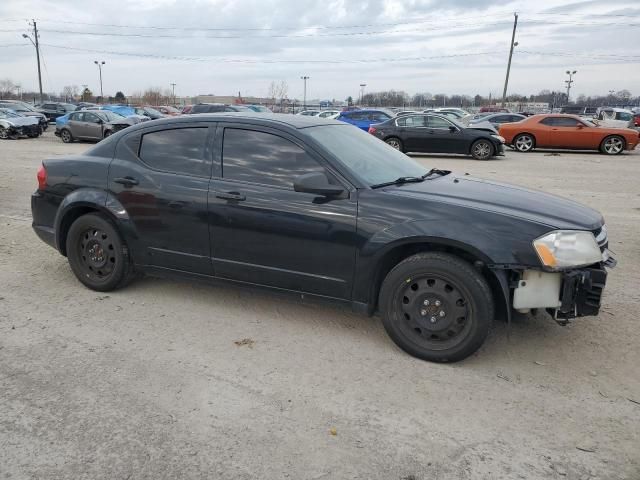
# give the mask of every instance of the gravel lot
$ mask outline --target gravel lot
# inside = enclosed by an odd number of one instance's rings
[[[84,151],[86,144],[63,145],[50,131],[42,138],[0,142],[0,479],[158,479],[162,478],[293,479],[640,479],[640,334],[637,327],[640,308],[640,151],[611,158],[595,153],[507,153],[506,158],[482,163],[465,158],[417,156],[423,164],[515,183],[570,197],[601,210],[607,219],[611,247],[620,263],[610,275],[601,314],[561,327],[545,315],[517,317],[510,327],[498,323],[484,347],[475,356],[455,365],[430,364],[405,355],[387,337],[378,319],[359,316],[339,307],[313,304],[282,296],[239,288],[145,278],[123,290],[104,295],[85,289],[73,276],[65,259],[35,237],[30,224],[30,194],[36,187],[35,171],[43,157]]]

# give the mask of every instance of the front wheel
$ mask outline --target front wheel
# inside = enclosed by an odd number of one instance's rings
[[[403,144],[401,140],[396,137],[392,137],[387,139],[386,138],[385,143],[386,143],[393,148],[399,151],[403,152]]]
[[[494,152],[494,148],[491,142],[487,140],[481,139],[473,143],[471,150],[471,154],[474,159],[479,160],[487,160],[492,156]]]
[[[0,126],[0,139],[9,139],[9,132],[7,128],[2,126]]]
[[[453,362],[461,360],[474,353],[482,344],[489,333],[494,313],[494,308],[491,291],[485,279],[468,263],[455,256],[435,252],[417,254],[402,261],[389,272],[382,284],[379,303],[383,324],[390,337],[401,349],[415,357],[436,362]]]
[[[625,147],[625,142],[623,138],[619,136],[613,136],[605,137],[600,147],[601,152],[610,155],[616,155],[622,153]]]
[[[71,226],[67,235],[66,246],[68,260],[71,268],[78,279],[88,288],[99,291],[109,291],[124,285],[130,276],[131,272],[130,260],[127,247],[112,223],[100,215],[96,214],[88,214],[77,218]]]

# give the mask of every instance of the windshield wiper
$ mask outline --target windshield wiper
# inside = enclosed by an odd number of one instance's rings
[[[443,176],[447,175],[451,173],[451,171],[447,170],[442,170],[434,168],[431,169],[420,178],[425,179],[431,176],[432,175],[436,175]]]
[[[387,182],[371,185],[371,188],[374,189],[392,185],[399,185],[407,183],[413,183],[420,182],[424,181],[424,177],[400,177],[395,180]]]

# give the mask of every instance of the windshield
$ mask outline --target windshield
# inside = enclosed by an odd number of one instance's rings
[[[155,119],[156,118],[161,118],[165,116],[162,113],[155,109],[150,107],[145,107],[142,109],[140,109],[142,113],[140,114],[144,115],[147,114],[151,116]]]
[[[9,109],[5,109],[0,112],[4,114],[3,117],[4,118],[20,117],[22,116],[16,113],[16,112]]]
[[[326,125],[307,128],[303,131],[321,145],[335,157],[357,177],[361,179],[370,186],[394,180],[401,177],[420,177],[426,173],[426,169],[404,154],[391,147],[384,142],[356,127],[351,125]]]
[[[12,103],[10,104],[2,104],[3,109],[4,108],[8,108],[18,112],[27,112],[34,111],[34,110],[25,105],[17,103]]]
[[[109,122],[121,120],[125,116],[106,110],[103,110],[94,112],[95,113],[101,118]]]

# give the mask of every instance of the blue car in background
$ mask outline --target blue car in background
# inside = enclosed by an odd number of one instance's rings
[[[119,114],[125,117],[128,117],[136,115],[135,108],[123,105],[105,105],[100,107],[101,109],[111,111]]]
[[[362,110],[345,111],[341,112],[337,119],[344,122],[352,124],[365,131],[368,131],[370,125],[384,122],[390,119],[394,116],[392,113],[379,109],[360,109]]]

